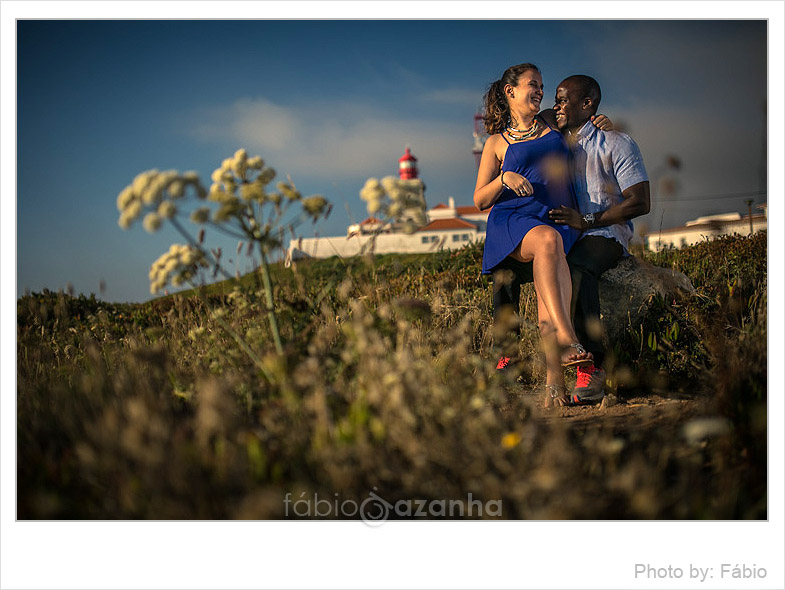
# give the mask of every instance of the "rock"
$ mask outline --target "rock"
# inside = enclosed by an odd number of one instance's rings
[[[611,393],[609,393],[604,396],[600,405],[600,409],[605,409],[612,406],[617,405],[619,402],[617,396]]]
[[[600,277],[599,286],[601,314],[606,344],[620,340],[625,330],[629,327],[635,328],[640,325],[649,309],[654,298],[659,295],[668,300],[678,299],[695,294],[696,290],[687,276],[671,269],[658,267],[631,256],[622,260],[613,268],[607,271]]]

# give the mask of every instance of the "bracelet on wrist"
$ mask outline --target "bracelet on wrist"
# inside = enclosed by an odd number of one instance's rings
[[[503,187],[508,190],[513,190],[504,182],[503,177],[505,171],[502,171],[500,179]]]
[[[587,229],[595,225],[596,219],[594,213],[588,213],[582,217],[583,220],[586,225]]]

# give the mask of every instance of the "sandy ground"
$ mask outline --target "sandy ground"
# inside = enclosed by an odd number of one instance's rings
[[[686,421],[695,416],[702,413],[702,409],[705,404],[704,400],[688,399],[672,399],[653,394],[648,396],[625,398],[610,395],[605,398],[604,403],[587,406],[576,406],[541,410],[543,417],[551,415],[557,416],[571,424],[578,424],[600,420],[613,423],[619,426],[636,427],[649,427],[661,425],[665,423],[672,425]]]
[[[547,422],[558,421],[577,429],[599,425],[612,427],[614,431],[618,432],[647,430],[653,428],[673,430],[680,433],[684,424],[694,418],[710,414],[708,399],[703,396],[686,397],[677,395],[671,396],[652,393],[645,395],[640,394],[618,395],[613,393],[607,394],[601,404],[545,408],[545,392],[521,386],[510,386],[508,389],[510,397],[510,403],[500,408],[501,412],[518,412],[522,406],[527,408],[535,419]]]

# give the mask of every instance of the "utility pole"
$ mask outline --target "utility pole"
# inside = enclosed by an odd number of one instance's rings
[[[750,235],[754,234],[753,233],[753,226],[752,215],[751,206],[753,202],[753,199],[746,199],[745,202],[747,204],[748,208],[748,213],[750,228]]]

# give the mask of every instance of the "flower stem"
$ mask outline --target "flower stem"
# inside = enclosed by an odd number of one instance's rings
[[[283,348],[280,336],[278,323],[274,308],[273,289],[266,255],[263,246],[260,245],[261,263],[260,268],[262,275],[266,304],[271,331],[277,353],[281,356],[283,355]]]
[[[257,367],[264,375],[268,382],[274,383],[274,378],[266,368],[263,362],[254,352],[237,332],[230,327],[225,321],[213,313],[213,319],[235,340],[242,350],[254,363]],[[216,311],[206,298],[201,299],[212,312]]]
[[[207,258],[213,260],[217,269],[228,279],[234,278],[222,267],[218,259],[213,256],[198,244],[196,240],[188,233],[176,219],[172,218],[169,220],[175,228],[189,243],[193,247],[202,253]]]

